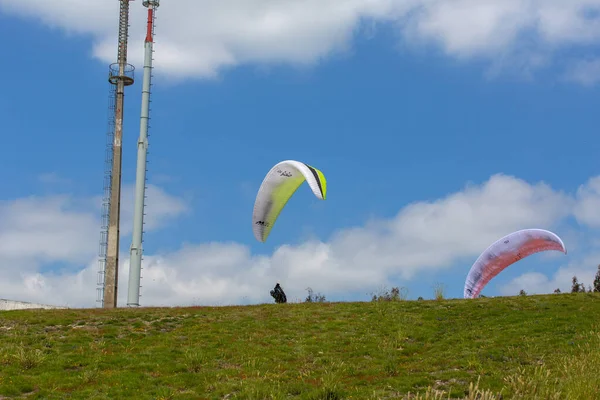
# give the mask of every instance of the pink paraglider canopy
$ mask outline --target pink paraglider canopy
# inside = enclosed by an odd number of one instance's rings
[[[567,251],[563,242],[557,235],[552,232],[541,229],[526,229],[514,232],[500,239],[487,248],[478,258],[471,268],[465,282],[464,293],[464,298],[474,298],[478,296],[481,291],[489,281],[510,265],[535,253],[551,250],[560,251],[566,254]]]

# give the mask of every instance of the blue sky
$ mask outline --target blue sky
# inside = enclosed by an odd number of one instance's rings
[[[589,35],[600,35],[592,20],[579,38],[576,18],[571,32],[548,21],[537,40],[525,35],[500,39],[510,22],[497,26],[498,32],[470,32],[461,24],[433,24],[436,10],[402,30],[386,13],[405,19],[400,2],[353,3],[353,19],[337,15],[335,7],[318,11],[322,22],[293,24],[294,12],[257,0],[248,1],[265,15],[276,11],[290,23],[259,46],[245,39],[224,22],[251,19],[253,15],[220,10],[223,24],[213,30],[178,27],[181,10],[165,2],[158,11],[148,179],[150,184],[142,304],[226,304],[271,301],[267,293],[278,279],[292,298],[304,298],[307,285],[333,300],[363,300],[383,285],[409,287],[409,298],[432,297],[435,282],[444,283],[447,297],[461,297],[465,276],[478,254],[497,238],[518,229],[533,227],[551,229],[565,239],[568,256],[538,254],[508,268],[484,289],[485,295],[510,295],[522,288],[537,294],[568,287],[574,272],[589,284],[600,259],[598,227],[600,223],[600,185],[596,156],[600,69],[595,68],[599,48],[589,45]],[[0,285],[1,297],[89,307],[95,306],[96,262],[108,100],[107,66],[116,56],[113,32],[118,10],[115,6],[82,6],[72,16],[51,14],[32,0],[0,0],[0,35],[5,38],[3,52],[13,60],[0,66],[4,82],[0,103],[6,141],[0,150],[2,193],[0,233],[5,240],[0,253],[5,279]],[[304,184],[287,206],[265,244],[254,241],[250,218],[257,189],[271,166],[284,159],[300,160],[321,169],[328,179],[328,199],[321,203]],[[136,84],[126,89],[123,168],[124,210],[122,221],[120,296],[126,293],[131,224],[131,186],[134,182],[143,66],[140,60],[144,8],[132,2],[130,60],[136,67]],[[592,0],[554,7],[565,14],[600,5]],[[454,28],[489,41],[489,47],[467,39]],[[191,3],[187,6],[202,14],[204,6]],[[98,15],[88,26],[78,20]],[[552,11],[539,4],[539,15]],[[219,59],[217,49],[230,51]],[[498,6],[498,19],[507,11]]]

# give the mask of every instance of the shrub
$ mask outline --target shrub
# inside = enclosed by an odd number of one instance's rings
[[[305,289],[308,291],[308,295],[305,300],[305,302],[326,302],[326,296],[320,293],[314,294],[314,293],[312,288],[309,287]]]
[[[406,300],[408,293],[408,289],[404,287],[393,287],[390,292],[384,289],[380,290],[380,295],[372,294],[372,301],[401,301]]]

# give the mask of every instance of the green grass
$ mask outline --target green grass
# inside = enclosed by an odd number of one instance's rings
[[[491,399],[491,393],[502,393],[504,399],[600,399],[600,296],[590,293],[555,295],[480,299],[349,303],[301,303],[295,304],[223,307],[59,310],[29,310],[0,312],[0,398],[57,399],[309,399],[405,399],[418,392],[425,398],[476,398],[476,392],[490,391],[481,399]]]

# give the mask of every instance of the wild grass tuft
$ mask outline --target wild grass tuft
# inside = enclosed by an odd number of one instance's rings
[[[445,285],[441,283],[435,283],[434,286],[434,298],[439,301],[444,299],[445,297]]]

